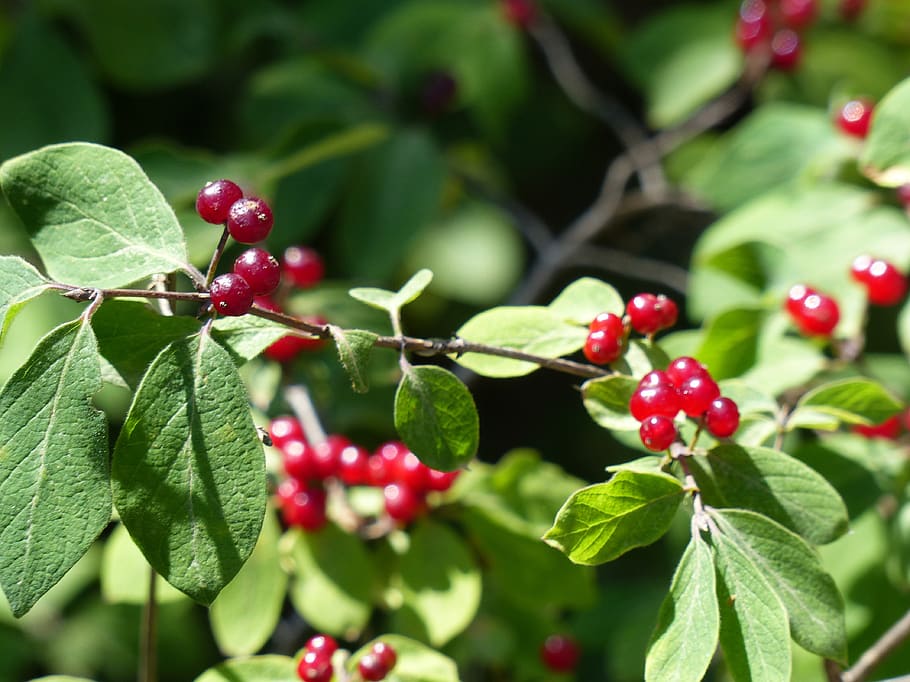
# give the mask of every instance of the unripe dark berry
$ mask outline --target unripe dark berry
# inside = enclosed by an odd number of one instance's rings
[[[425,501],[422,494],[402,483],[390,483],[383,488],[386,514],[394,520],[404,523],[408,523],[413,520],[425,510]]]
[[[802,50],[800,37],[796,32],[790,29],[782,29],[775,32],[771,40],[771,66],[776,69],[782,71],[791,71],[796,69],[801,59],[801,54]]]
[[[554,634],[547,637],[540,649],[540,658],[546,667],[556,672],[570,672],[576,668],[580,654],[580,649],[574,638],[563,634]]]
[[[271,231],[273,224],[273,217],[271,209],[265,201],[259,198],[244,198],[235,202],[230,207],[227,218],[227,228],[231,236],[238,242],[246,244],[252,244],[264,240]]]
[[[244,196],[241,188],[230,180],[222,179],[207,183],[198,193],[196,201],[196,210],[200,217],[207,222],[214,224],[222,224],[226,222],[230,207]]]
[[[848,135],[862,139],[866,137],[868,133],[874,109],[874,105],[871,101],[864,99],[857,99],[846,102],[837,113],[836,122],[840,130]]]
[[[658,452],[666,450],[677,437],[677,429],[673,420],[669,417],[658,415],[647,417],[640,425],[639,433],[641,440],[645,447],[652,451]]]
[[[289,282],[299,288],[307,288],[317,285],[323,278],[325,270],[323,260],[317,251],[308,247],[294,246],[286,249],[283,256],[282,269]]]
[[[902,301],[907,291],[908,285],[907,279],[894,265],[887,261],[864,255],[856,258],[853,262],[851,272],[852,278],[866,287],[869,302],[874,305],[887,306],[894,305]]]
[[[437,116],[448,110],[455,100],[458,90],[458,83],[454,76],[447,71],[436,70],[431,72],[425,77],[420,94],[420,104],[423,111],[430,116]]]
[[[254,296],[251,287],[243,277],[235,273],[227,273],[215,277],[211,284],[209,291],[213,308],[220,314],[226,316],[238,316],[247,313],[252,306]]]
[[[279,263],[268,251],[257,247],[253,247],[243,252],[234,262],[233,272],[243,277],[250,286],[255,296],[266,296],[274,291],[280,282],[281,270]]]
[[[709,432],[716,437],[721,438],[732,436],[738,428],[740,417],[737,405],[733,400],[725,397],[721,397],[714,400],[705,412],[704,419],[705,425]]]

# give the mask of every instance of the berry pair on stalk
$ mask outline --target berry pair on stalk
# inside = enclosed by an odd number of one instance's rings
[[[675,325],[678,318],[678,309],[675,302],[663,295],[656,295],[649,293],[641,293],[633,297],[627,304],[625,320],[614,313],[606,312],[600,314],[589,324],[589,331],[583,350],[585,357],[591,362],[599,365],[608,364],[617,360],[622,356],[630,328],[638,333],[649,336]]]
[[[329,635],[321,634],[308,639],[297,667],[298,677],[305,682],[330,682],[333,678],[332,656],[338,649],[338,643]],[[358,670],[361,679],[367,682],[377,682],[386,678],[397,662],[397,653],[391,645],[381,641],[376,641],[369,650],[358,662]]]
[[[765,49],[770,55],[770,63],[773,68],[784,71],[790,71],[797,67],[801,58],[802,47],[800,33],[813,24],[818,14],[818,0],[745,0],[741,3],[739,14],[735,28],[735,37],[742,50],[747,53]]]

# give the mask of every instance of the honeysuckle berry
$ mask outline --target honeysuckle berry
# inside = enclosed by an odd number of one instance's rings
[[[540,659],[547,668],[556,672],[570,672],[574,670],[580,657],[580,647],[573,637],[563,634],[552,634],[546,638],[540,649]]]
[[[235,273],[227,273],[215,277],[210,286],[209,291],[213,308],[221,315],[228,316],[239,316],[248,312],[252,306],[254,296],[251,287],[243,277]]]
[[[429,468],[412,452],[409,451],[403,456],[395,460],[393,475],[396,481],[405,485],[418,492],[422,492],[428,490],[428,484]]]
[[[413,520],[425,510],[425,500],[423,494],[402,483],[393,482],[384,486],[383,493],[386,513],[394,520],[404,523],[408,523]]]
[[[286,474],[290,477],[302,482],[319,477],[315,457],[315,448],[303,439],[292,438],[285,441],[280,448],[282,453],[282,461]]]
[[[198,193],[195,204],[198,215],[207,222],[214,224],[222,224],[226,222],[229,210],[232,205],[243,197],[243,190],[232,181],[224,179],[208,182]]]
[[[321,255],[314,249],[303,246],[293,246],[286,249],[283,255],[281,267],[284,274],[289,282],[299,288],[310,288],[319,283],[324,278],[325,268]]]
[[[728,397],[719,397],[712,402],[704,414],[704,423],[709,432],[716,437],[721,438],[732,436],[738,428],[740,419],[740,415],[736,403]]]
[[[629,407],[632,416],[639,421],[643,421],[652,415],[661,415],[673,419],[681,409],[680,400],[674,385],[667,380],[666,383],[659,383],[652,385],[639,386],[633,394],[630,400]]]
[[[325,634],[318,634],[310,638],[305,645],[305,651],[310,652],[319,652],[322,656],[330,658],[338,648],[337,641],[331,635]]]
[[[288,478],[280,484],[277,493],[282,513],[282,517],[288,526],[299,527],[309,531],[317,531],[324,527],[327,521],[326,508],[326,494],[324,489],[304,484],[293,478]]]
[[[430,468],[427,477],[427,489],[433,491],[444,492],[450,489],[459,475],[461,470],[446,472]]]
[[[852,426],[851,431],[867,438],[880,438],[893,440],[898,438],[903,430],[903,426],[899,415],[895,415],[877,424],[867,425],[856,424]]]
[[[804,29],[813,23],[817,15],[818,11],[817,0],[780,0],[779,7],[779,15],[782,23],[791,28],[798,31]]]
[[[867,255],[862,255],[854,259],[851,268],[851,275],[854,280],[862,284],[866,289],[869,302],[874,305],[887,306],[894,305],[902,301],[907,291],[908,285],[907,278],[891,263],[882,259],[877,259]]]
[[[656,295],[649,293],[636,294],[627,304],[626,310],[632,329],[641,334],[649,335],[672,326],[676,323],[678,315],[678,309],[675,302],[663,295]]]
[[[325,341],[318,337],[306,337],[294,334],[287,334],[269,345],[263,352],[266,357],[275,361],[285,363],[293,360],[304,351],[312,351],[321,349],[325,345]],[[300,318],[312,324],[322,326],[328,324],[326,320],[319,316]]]
[[[583,353],[586,359],[593,364],[602,365],[611,363],[620,358],[623,353],[623,339],[621,335],[617,336],[606,330],[597,330],[589,333],[583,347]]]
[[[674,385],[678,386],[688,379],[699,376],[710,376],[707,368],[694,358],[687,356],[681,356],[670,362],[665,372],[667,377]]]
[[[370,651],[359,659],[358,664],[358,670],[362,679],[368,682],[374,682],[382,680],[387,676],[389,670],[377,656]]]
[[[227,223],[228,232],[238,243],[251,244],[264,240],[270,232],[273,226],[273,215],[269,206],[263,199],[253,197],[240,199],[232,204],[228,210]]]
[[[645,447],[652,451],[658,452],[666,450],[673,443],[677,436],[678,431],[673,419],[665,416],[658,415],[654,415],[647,418],[641,423],[639,431],[640,438]]]
[[[769,43],[773,29],[773,25],[767,5],[763,0],[745,0],[741,3],[734,33],[736,41],[744,52],[750,52]]]
[[[376,487],[383,487],[392,482],[392,465],[378,453],[374,453],[368,457],[367,469],[368,471],[368,485]]]
[[[244,278],[250,286],[255,296],[266,296],[274,291],[279,286],[281,275],[281,267],[277,260],[267,251],[256,246],[243,252],[235,261],[233,267],[233,272]]]
[[[720,390],[716,382],[708,375],[692,376],[676,384],[677,394],[679,398],[679,405],[688,417],[700,417],[708,408],[713,400],[720,396]]]
[[[380,640],[374,643],[371,647],[370,653],[377,657],[382,664],[386,667],[386,670],[390,672],[395,666],[397,662],[397,653],[393,647],[386,642]]]
[[[845,134],[862,139],[866,137],[868,133],[875,105],[868,99],[853,99],[844,104],[837,113],[836,122],[839,129]]]
[[[801,59],[801,41],[799,35],[791,29],[780,29],[774,33],[771,39],[771,66],[776,69],[782,71],[792,71],[797,67]]]
[[[369,453],[363,448],[357,445],[351,444],[342,449],[339,457],[338,466],[338,476],[345,484],[350,486],[363,485],[369,485],[371,482],[368,462],[369,458]]]
[[[351,441],[345,437],[337,434],[331,434],[322,442],[315,445],[313,449],[313,464],[316,478],[321,479],[337,476],[339,472],[340,457],[342,452],[347,446],[351,444]]]
[[[271,420],[268,428],[268,432],[274,446],[281,449],[287,441],[294,439],[305,441],[305,436],[301,422],[297,418],[290,416],[280,416]]]
[[[501,6],[506,20],[513,25],[519,28],[526,29],[532,24],[537,15],[537,9],[534,0],[501,0]]]
[[[331,662],[331,653],[327,657],[322,651],[306,650],[298,663],[297,670],[298,677],[306,682],[329,682],[333,676],[333,670]]]
[[[828,296],[819,292],[809,289],[796,308],[791,314],[794,321],[801,333],[808,336],[830,336],[839,322],[839,309],[836,302]]]
[[[905,184],[898,187],[895,191],[897,197],[904,209],[910,212],[910,184]]]

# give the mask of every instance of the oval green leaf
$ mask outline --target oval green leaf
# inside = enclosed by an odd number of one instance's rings
[[[119,603],[141,605],[148,601],[150,566],[122,524],[117,524],[105,540],[101,562],[101,593],[105,601],[112,604]],[[187,599],[184,595],[169,584],[160,575],[156,577],[156,600],[158,604]]]
[[[594,421],[601,426],[607,429],[619,431],[639,431],[640,423],[629,413],[629,401],[638,386],[638,381],[626,375],[617,374],[587,381],[582,385],[583,404]]]
[[[48,281],[39,271],[26,261],[16,256],[1,256],[0,261],[0,339],[20,308],[28,301],[47,290]]]
[[[354,391],[358,393],[366,393],[369,388],[369,361],[378,335],[372,332],[363,330],[345,330],[335,325],[330,325],[329,328],[336,346],[342,365],[347,373]]]
[[[622,316],[625,311],[625,305],[622,298],[613,286],[595,278],[589,277],[583,277],[570,284],[549,304],[548,308],[558,317],[566,322],[588,326],[597,315],[604,312],[610,312]]]
[[[875,112],[868,136],[864,142],[863,151],[860,162],[866,175],[880,185],[895,187],[910,183],[910,77],[897,85],[876,105]]]
[[[788,420],[788,428],[804,427],[834,430],[842,422],[850,424],[877,424],[897,413],[903,407],[903,403],[896,398],[877,382],[866,378],[848,378],[827,383],[817,387],[802,396]]]

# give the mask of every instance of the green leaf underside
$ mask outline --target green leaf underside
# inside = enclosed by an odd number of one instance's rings
[[[847,530],[848,522],[846,508],[838,492],[819,474],[802,462],[780,451],[756,447],[746,448],[734,445],[721,445],[709,451],[707,455],[689,458],[690,468],[706,503],[718,507],[745,508],[765,515],[799,534],[814,544],[825,544],[839,537]]]
[[[233,355],[243,361],[248,361],[257,356],[270,345],[279,339],[292,332],[290,328],[277,322],[253,315],[245,315],[236,317],[220,317],[212,325],[214,337]]]
[[[16,256],[0,256],[0,340],[15,315],[23,304],[47,290],[47,279],[36,269],[31,264]]]
[[[101,386],[101,367],[95,338],[90,326],[80,320],[59,326],[42,339],[27,362],[11,376],[0,394],[0,495],[0,543],[5,549],[0,555],[0,584],[15,617],[21,616],[80,559],[111,518],[111,494],[108,477],[106,420],[90,403]]]
[[[230,355],[206,333],[172,343],[159,354],[141,382],[114,449],[112,471],[115,504],[123,522],[153,568],[177,588],[203,604],[210,604],[248,558],[259,536],[266,502],[265,468],[262,447],[251,418],[246,393]]]
[[[726,539],[742,555],[747,558],[769,582],[785,607],[789,618],[790,634],[795,642],[810,652],[845,663],[846,659],[846,631],[844,617],[844,602],[832,578],[822,567],[817,553],[800,537],[773,521],[759,514],[743,510],[717,510],[712,516]]]
[[[352,385],[353,390],[358,393],[366,393],[369,388],[369,378],[368,371],[370,358],[378,335],[372,332],[363,330],[345,330],[330,324],[329,329],[335,342],[341,363],[347,373]]]
[[[799,401],[788,421],[789,427],[802,426],[816,428],[836,429],[840,422],[851,424],[878,424],[898,412],[902,407],[902,403],[893,396],[877,382],[862,378],[850,378],[827,383],[817,387],[805,394]]]
[[[910,104],[910,79],[906,79],[890,91],[875,107],[875,112],[868,136],[864,143],[860,162],[866,175],[879,184],[892,187],[910,183],[910,139],[908,111]]]
[[[587,328],[565,322],[549,308],[538,306],[503,306],[484,311],[472,318],[456,332],[457,336],[471,342],[503,347],[549,358],[556,358],[576,352],[583,347],[588,332]],[[537,370],[539,366],[531,362],[481,354],[467,353],[455,359],[458,363],[484,376],[498,378],[523,376]]]
[[[271,682],[299,682],[300,678],[297,674],[297,661],[291,657],[272,654],[245,658],[238,658],[228,661],[206,671],[196,678],[195,682],[263,682],[267,680]]]
[[[70,143],[49,146],[6,161],[0,168],[0,188],[28,230],[50,276],[56,280],[78,285],[105,288],[124,286],[155,273],[185,269],[187,258],[182,231],[172,209],[134,160],[118,150],[88,143]]]
[[[420,460],[432,468],[444,471],[452,471],[463,466],[473,458],[477,451],[479,439],[479,420],[472,395],[465,385],[451,372],[443,368],[431,365],[409,366],[400,382],[395,396],[394,419],[396,428],[402,439]]]
[[[384,678],[386,682],[460,682],[460,677],[455,662],[446,656],[413,639],[394,634],[384,634],[376,640],[369,642],[351,655],[344,668],[352,675],[356,674],[358,662],[372,647],[375,642],[382,641],[391,646],[397,652],[397,661],[390,673]]]
[[[717,599],[720,612],[720,642],[730,675],[735,682],[777,682],[790,679],[791,659],[790,638],[786,610],[766,578],[755,564],[724,534],[712,534],[717,576]]]
[[[605,312],[611,312],[621,317],[625,311],[625,305],[622,298],[614,287],[600,280],[589,277],[583,277],[570,284],[547,306],[553,314],[566,322],[587,326],[599,314]]]
[[[714,655],[718,640],[720,619],[716,594],[716,581],[713,557],[709,546],[697,532],[692,538],[677,566],[669,592],[661,607],[656,628],[649,645],[645,666],[645,679],[649,682],[699,682],[703,677]]]
[[[573,562],[586,565],[594,565],[613,560],[631,549],[653,543],[666,532],[684,496],[683,488],[679,481],[667,475],[624,470],[617,473],[609,482],[590,486],[577,491],[565,504],[559,512],[553,526],[544,536],[544,540],[566,554]]]
[[[209,614],[213,634],[220,650],[230,656],[252,655],[263,647],[277,627],[286,591],[288,576],[281,566],[278,545],[281,530],[274,512],[266,514],[259,539],[250,557],[235,577],[221,592],[211,606]]]
[[[101,593],[106,603],[144,605],[148,599],[150,566],[122,524],[116,524],[105,540],[101,562]],[[174,588],[159,575],[156,579],[156,601],[158,604],[188,599],[187,597]]]
[[[639,382],[631,377],[620,374],[615,374],[603,378],[589,380],[582,385],[583,404],[594,421],[601,426],[610,430],[633,431],[639,430],[641,424],[629,413],[629,401],[636,389]]]
[[[462,539],[446,526],[427,520],[419,524],[412,532],[410,545],[400,564],[404,607],[413,611],[424,626],[429,643],[435,647],[441,647],[465,629],[473,619],[480,604],[481,590],[481,574],[468,547]]]
[[[366,625],[372,611],[372,595],[374,579],[373,564],[360,538],[344,531],[331,523],[317,533],[304,533],[294,530],[288,532],[282,540],[282,552],[290,558],[293,567],[290,597],[296,609],[313,628],[333,635],[355,638]]]

